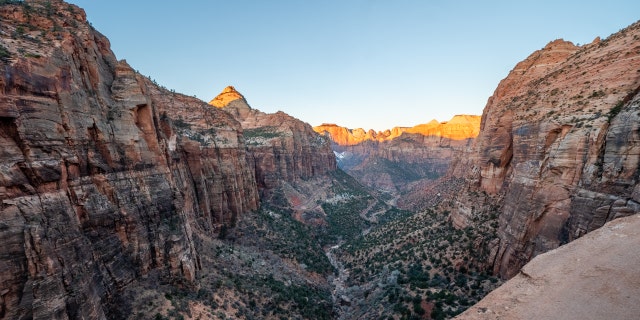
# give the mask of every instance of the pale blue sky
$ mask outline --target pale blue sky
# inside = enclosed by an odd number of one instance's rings
[[[180,1],[70,0],[86,10],[88,19],[94,27],[107,36],[118,59],[126,59],[132,67],[168,88],[209,101],[227,85],[233,85],[246,97],[251,106],[266,112],[284,111],[315,126],[328,121],[352,128],[359,127],[380,130],[397,126],[410,126],[436,119],[444,122],[456,114],[481,114],[488,98],[514,65],[552,40],[559,38],[582,44],[591,42],[597,35],[603,38],[640,19],[640,0],[577,1],[524,1],[330,0],[322,1],[288,0]]]

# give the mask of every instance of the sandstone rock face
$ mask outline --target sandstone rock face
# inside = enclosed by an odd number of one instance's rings
[[[192,282],[201,266],[193,237],[213,237],[223,225],[232,225],[238,215],[257,207],[258,195],[253,171],[247,158],[240,124],[227,114],[198,100],[169,92],[136,73],[123,61],[117,61],[106,38],[90,27],[82,10],[76,6],[55,0],[0,5],[0,43],[9,53],[0,62],[0,219],[0,319],[33,319],[106,318],[105,301],[135,279],[156,271],[176,281]]]
[[[293,182],[323,175],[337,169],[336,161],[328,140],[314,132],[310,125],[290,116],[283,112],[278,112],[274,114],[267,114],[251,108],[243,96],[229,85],[216,97],[209,104],[227,112],[241,123],[248,153],[248,161],[255,169],[255,175],[258,186],[261,190],[276,188],[282,182]]]
[[[485,192],[496,200],[488,206],[477,205],[465,192],[457,197],[452,219],[463,228],[473,215],[486,214],[498,207],[500,226],[492,263],[495,271],[506,277],[516,274],[520,267],[535,256],[573,240],[615,218],[629,215],[640,211],[638,192],[640,154],[638,128],[640,112],[640,25],[637,23],[604,40],[579,47],[562,40],[553,41],[518,64],[500,84],[484,109],[481,131],[474,144],[474,150],[452,170],[452,176],[466,178],[469,193]]]
[[[440,122],[433,120],[428,123],[417,125],[413,127],[396,127],[383,131],[376,132],[371,129],[367,131],[361,128],[354,129],[350,129],[333,124],[325,124],[312,128],[317,132],[329,136],[334,143],[341,146],[348,146],[360,144],[366,141],[390,141],[401,136],[403,133],[414,134],[418,134],[431,137],[440,137],[452,140],[465,140],[476,137],[479,133],[481,117],[473,115],[457,115],[447,122]]]
[[[376,133],[370,129],[367,133],[361,129],[352,130],[334,125],[325,124],[314,128],[316,132],[321,133],[333,140],[333,148],[338,158],[338,165],[365,185],[380,190],[394,194],[403,194],[397,203],[404,208],[419,209],[424,208],[422,190],[431,182],[447,173],[452,162],[456,159],[468,148],[480,129],[480,116],[459,115],[453,117],[450,121],[440,123],[434,120],[428,123],[409,128],[396,127],[391,130]]]
[[[232,86],[228,86],[219,94],[213,99],[208,103],[217,108],[223,108],[235,100],[241,100],[246,102],[245,97],[241,94]]]
[[[478,303],[455,319],[634,319],[640,312],[640,305],[637,300],[640,295],[640,276],[636,268],[640,263],[640,255],[636,254],[640,243],[640,214],[609,222],[599,229],[573,242],[538,256],[525,265],[516,276],[488,295]]]

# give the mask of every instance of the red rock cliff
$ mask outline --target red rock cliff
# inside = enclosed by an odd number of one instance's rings
[[[419,181],[429,182],[447,173],[450,164],[462,154],[478,134],[480,127],[480,116],[464,115],[457,115],[447,122],[433,121],[412,127],[398,127],[377,133],[372,130],[366,132],[362,129],[350,129],[331,124],[314,127],[314,130],[328,137],[334,142],[332,148],[337,154],[339,166],[362,183],[372,188],[396,194],[403,193],[398,204],[405,208],[424,209],[423,196],[413,192],[423,188]]]
[[[243,133],[247,146],[249,162],[254,166],[256,179],[260,189],[268,189],[276,187],[280,181],[294,182],[300,179],[306,179],[336,170],[336,161],[328,140],[314,132],[310,125],[290,116],[283,112],[278,112],[274,114],[267,114],[250,107],[244,97],[232,87],[228,86],[217,97],[210,101],[210,105],[226,111],[239,121],[243,129]]]
[[[193,239],[197,235],[201,237],[213,236],[222,225],[233,225],[236,216],[257,207],[257,191],[253,171],[246,159],[244,140],[239,123],[227,114],[195,99],[168,92],[135,72],[123,61],[117,61],[106,38],[90,27],[82,10],[76,6],[54,0],[0,5],[0,244],[0,319],[33,319],[105,318],[104,304],[117,290],[155,270],[174,280],[193,281],[200,267]]]
[[[637,23],[603,40],[579,47],[562,40],[553,41],[517,65],[499,85],[484,110],[481,131],[475,143],[475,150],[457,166],[455,175],[465,177],[471,185],[470,192],[484,191],[497,201],[489,206],[482,206],[463,194],[458,197],[453,215],[454,222],[462,227],[468,225],[473,214],[490,214],[488,207],[499,208],[500,225],[491,263],[495,271],[506,277],[512,276],[531,258],[575,239],[613,219],[640,212],[640,152],[638,131],[640,118],[640,25]]]
[[[396,127],[383,131],[376,132],[371,129],[367,131],[361,128],[354,129],[350,129],[333,124],[323,124],[313,128],[316,132],[327,135],[331,138],[334,143],[340,146],[348,146],[360,144],[367,141],[376,141],[380,142],[393,140],[399,137],[404,133],[413,134],[419,134],[425,136],[441,137],[446,139],[455,140],[463,140],[475,138],[479,133],[480,123],[481,117],[473,115],[457,115],[447,122],[440,122],[433,120],[425,124],[420,124],[413,127]]]

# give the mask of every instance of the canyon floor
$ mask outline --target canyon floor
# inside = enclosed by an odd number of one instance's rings
[[[216,239],[200,239],[196,242],[202,252],[213,253],[202,258],[203,271],[196,280],[198,290],[185,284],[160,282],[152,275],[127,288],[124,294],[111,305],[110,314],[116,317],[135,319],[153,316],[157,318],[212,319],[271,319],[294,318],[332,319],[426,318],[443,319],[457,316],[503,282],[486,271],[474,267],[474,260],[482,260],[487,253],[479,249],[472,257],[466,253],[475,247],[480,248],[487,235],[495,232],[495,220],[483,221],[483,230],[455,230],[447,219],[448,213],[429,210],[417,213],[399,209],[388,204],[393,198],[377,195],[338,169],[329,175],[294,184],[283,184],[258,211],[243,216],[234,229]],[[314,203],[326,213],[323,222],[311,226],[295,219],[297,206],[291,204],[291,199],[304,204]]]
[[[482,116],[459,115],[450,121],[377,132],[326,125],[315,128],[283,112],[268,114],[250,107],[246,99],[230,85],[209,103],[162,87],[113,55],[108,39],[90,25],[83,9],[60,0],[0,0],[0,160],[0,319],[447,319],[460,315],[465,318],[631,318],[638,312],[637,232],[640,196],[640,22],[606,38],[582,46],[556,39],[517,64],[489,99]]]

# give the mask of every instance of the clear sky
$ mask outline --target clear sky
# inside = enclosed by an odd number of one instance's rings
[[[504,78],[515,64],[558,37],[580,44],[590,43],[597,35],[604,38],[640,19],[640,0],[574,1],[550,0],[525,1],[363,0],[231,0],[225,1],[195,0],[191,1],[69,0],[85,9],[92,26],[108,37],[118,59],[126,59],[132,67],[170,89],[208,101],[228,85],[232,85],[245,96],[251,106],[266,112],[283,111],[311,124],[334,123],[352,128],[360,127],[380,130],[397,126],[411,126],[434,119],[446,121],[456,114],[480,114],[499,81]]]

